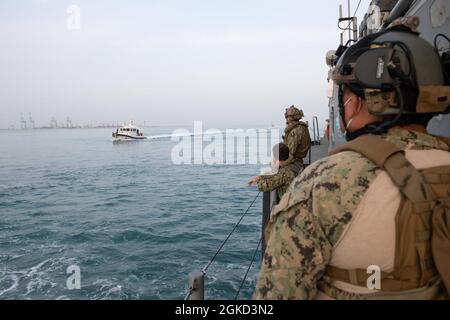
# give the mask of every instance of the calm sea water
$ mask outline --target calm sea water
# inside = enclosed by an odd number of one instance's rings
[[[259,172],[259,167],[251,165],[236,166],[174,165],[171,160],[171,150],[176,144],[170,138],[129,143],[114,144],[110,141],[111,129],[0,131],[0,299],[183,299],[187,291],[187,277],[189,272],[202,268],[209,260],[242,214],[257,194],[256,189],[245,186],[247,179]],[[261,228],[261,197],[209,270],[206,280],[206,299],[233,299],[259,240]],[[81,272],[81,290],[68,290],[66,282],[69,275],[65,273],[70,265],[79,265]],[[259,268],[259,255],[240,297],[244,299],[251,298]],[[172,132],[170,128],[153,128],[145,130],[146,135],[159,135]]]

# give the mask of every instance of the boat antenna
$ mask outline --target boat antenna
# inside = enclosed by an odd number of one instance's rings
[[[349,39],[347,43],[348,44],[352,42],[356,42],[357,40],[357,25],[356,27],[357,22],[355,18],[356,18],[356,14],[358,13],[362,0],[359,0],[358,4],[353,15],[351,17],[351,4],[350,0],[348,0],[348,17],[344,18],[342,12],[342,5],[339,6],[339,18],[338,27],[341,31],[342,29],[341,38],[341,45],[344,45],[344,40],[343,36],[346,30],[347,31],[349,32]],[[349,21],[347,27],[345,28],[341,28],[340,23],[344,21]],[[353,37],[355,38],[353,40],[352,38],[352,32],[354,33]],[[351,27],[353,22],[353,28]]]

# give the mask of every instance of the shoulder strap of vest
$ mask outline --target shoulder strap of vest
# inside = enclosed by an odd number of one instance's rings
[[[382,169],[388,174],[403,196],[409,199],[414,209],[415,213],[419,214],[424,227],[416,232],[416,241],[424,241],[417,237],[424,235],[429,239],[431,227],[430,216],[434,203],[435,196],[430,186],[426,184],[423,176],[406,158],[403,150],[375,135],[364,135],[340,147],[331,153],[334,154],[345,151],[354,151],[364,156],[376,164],[376,166]],[[357,285],[364,286],[367,278],[365,270],[348,270],[333,268],[328,266],[325,274],[334,279],[352,283]],[[395,268],[397,269],[388,278],[382,279],[382,286],[384,290],[391,291],[400,291],[408,289],[417,288],[417,284],[409,281],[403,281],[401,276],[396,275],[396,272],[404,272],[396,256]],[[423,254],[419,257],[422,274],[428,268],[427,263],[427,256]],[[410,215],[413,211],[408,211]]]
[[[306,123],[302,121],[299,121],[299,123],[300,125],[305,127],[309,127],[310,126]]]
[[[419,172],[406,158],[403,151],[390,142],[383,140],[380,136],[368,134],[360,137],[335,149],[331,154],[336,154],[345,151],[353,151],[361,154],[376,164],[380,168],[386,171],[394,183],[404,195],[414,204],[415,208],[418,213],[429,211],[433,195],[432,191],[425,184],[422,176]]]
[[[368,134],[362,136],[335,149],[329,154],[335,154],[346,151],[353,151],[361,154],[376,164],[378,168],[383,168],[385,163],[388,158],[397,153],[403,153],[403,150],[399,149],[393,144],[386,141],[375,135]]]
[[[446,144],[447,144],[447,145],[450,151],[450,138],[447,137],[434,135],[434,137],[443,142]]]

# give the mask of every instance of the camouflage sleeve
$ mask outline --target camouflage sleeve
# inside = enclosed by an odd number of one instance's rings
[[[268,239],[262,266],[253,299],[313,299],[318,291],[317,287],[331,258],[332,248],[338,241],[352,218],[353,213],[373,180],[377,174],[378,170],[374,164],[360,155],[352,152],[345,152],[315,162],[293,181],[278,205],[275,206],[271,214],[271,218],[265,230],[265,239]]]
[[[289,136],[286,143],[289,149],[289,151],[290,155],[294,156],[296,150],[299,144],[299,139],[297,130],[292,130],[289,134]]]
[[[279,213],[271,228],[270,236],[267,245],[259,278],[253,299],[313,299],[317,292],[316,284],[323,275],[331,255],[332,246],[326,237],[317,218],[313,215],[311,200],[296,205],[285,211]],[[289,197],[288,193],[283,199]]]
[[[276,189],[280,187],[289,182],[289,180],[293,180],[291,176],[287,174],[287,172],[280,170],[277,174],[264,176],[264,175],[260,176],[257,183],[258,187],[258,189],[262,192],[271,191]]]

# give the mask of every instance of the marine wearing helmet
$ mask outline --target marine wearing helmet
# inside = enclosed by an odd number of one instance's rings
[[[347,50],[340,58],[336,66],[331,73],[331,78],[339,87],[339,108],[344,128],[352,124],[345,122],[345,105],[347,101],[344,96],[345,90],[348,90],[366,102],[368,111],[377,120],[361,130],[363,131],[351,132],[347,131],[347,139],[352,140],[361,134],[370,132],[377,133],[383,132],[395,125],[405,125],[413,123],[419,123],[425,126],[434,114],[449,113],[450,95],[450,88],[446,83],[446,71],[442,66],[441,60],[435,49],[415,32],[408,31],[404,26],[399,26],[395,29],[387,33],[369,35]]]
[[[284,136],[284,142],[289,148],[290,152],[290,156],[287,162],[292,171],[297,175],[302,171],[303,167],[303,158],[307,155],[310,148],[310,137],[309,133],[308,126],[305,122],[300,121],[304,116],[303,111],[293,106],[290,107],[285,110],[285,116],[287,125]]]
[[[425,128],[431,116],[450,111],[450,89],[447,76],[435,49],[415,32],[401,25],[364,38],[343,53],[332,73],[332,78],[340,87],[339,107],[342,123],[349,143],[336,150],[329,156],[311,165],[297,177],[271,214],[271,219],[264,233],[268,242],[254,296],[255,299],[428,299],[449,298],[450,286],[450,140],[428,134]]]

